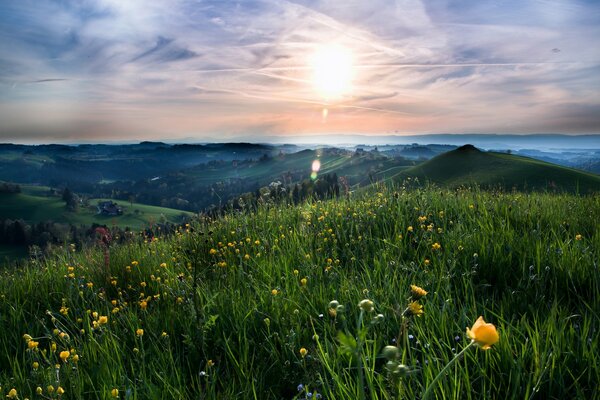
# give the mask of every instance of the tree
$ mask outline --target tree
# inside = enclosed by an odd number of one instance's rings
[[[62,200],[65,201],[67,209],[71,211],[76,211],[78,207],[78,199],[76,195],[68,188],[64,188],[62,195]]]

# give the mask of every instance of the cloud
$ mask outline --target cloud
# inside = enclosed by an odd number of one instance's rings
[[[595,88],[600,87],[600,6],[596,2],[554,0],[493,2],[442,0],[359,0],[249,1],[139,0],[63,0],[11,0],[0,3],[0,105],[4,111],[1,140],[64,138],[61,129],[71,137],[110,134],[114,137],[207,136],[250,133],[259,135],[261,128],[275,134],[336,132],[353,133],[500,131],[505,132],[599,132],[597,112],[600,99]],[[333,43],[351,49],[356,68],[352,92],[342,99],[326,102],[313,87],[308,59],[318,47]],[[320,116],[323,106],[331,112],[326,125]]]

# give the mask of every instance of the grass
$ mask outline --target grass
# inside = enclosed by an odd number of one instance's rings
[[[420,398],[441,370],[470,343],[464,332],[480,315],[497,327],[501,340],[487,351],[472,347],[436,381],[432,398],[524,399],[598,398],[600,371],[599,344],[600,276],[597,263],[600,249],[600,198],[559,194],[528,194],[459,190],[379,187],[350,199],[308,203],[295,207],[265,206],[253,213],[228,215],[214,221],[202,220],[172,238],[111,248],[107,266],[101,248],[57,253],[54,257],[5,272],[0,280],[0,396],[15,388],[20,396],[35,399],[38,385],[46,397],[55,398],[58,385],[65,389],[62,399],[111,398],[115,388],[120,398],[137,399],[256,399],[303,398],[350,399],[385,399]],[[429,292],[420,301],[425,313],[418,317],[405,314],[413,283]],[[381,349],[392,344],[399,348],[393,363],[407,366],[389,371]],[[38,350],[28,350],[22,335],[32,335]],[[375,303],[372,312],[357,305],[365,298]],[[65,363],[58,356],[67,349],[70,353]]]
[[[50,220],[61,223],[69,223],[75,225],[90,225],[94,223],[110,226],[129,227],[135,231],[164,220],[176,223],[181,223],[183,215],[190,217],[193,213],[168,208],[144,205],[137,203],[131,204],[125,201],[114,201],[123,207],[124,213],[120,216],[106,216],[97,214],[96,203],[107,199],[89,199],[90,206],[82,206],[75,212],[71,212],[66,209],[64,201],[58,197],[49,197],[45,196],[46,189],[33,186],[25,186],[22,194],[0,194],[0,218],[23,219],[30,224]]]

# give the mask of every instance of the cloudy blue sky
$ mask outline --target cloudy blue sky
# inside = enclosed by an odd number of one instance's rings
[[[281,135],[454,133],[471,132],[494,133],[600,133],[600,0],[459,0],[343,0],[276,1],[272,0],[1,0],[0,5],[0,142],[126,141],[147,139],[204,140]],[[325,99],[314,84],[311,56],[333,45],[348,51],[352,60],[352,83],[339,98]]]

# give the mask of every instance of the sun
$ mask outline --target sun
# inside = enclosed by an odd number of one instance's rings
[[[312,81],[316,90],[324,100],[336,100],[346,95],[351,91],[354,72],[352,54],[350,50],[341,46],[332,44],[319,46],[310,59],[310,65],[312,72]]]

